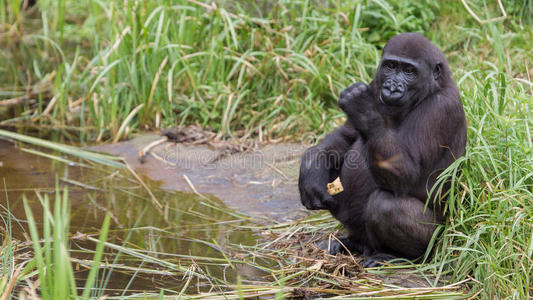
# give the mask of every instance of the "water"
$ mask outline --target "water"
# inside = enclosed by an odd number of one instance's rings
[[[237,264],[230,267],[225,261],[220,249],[225,249],[227,257],[235,256],[236,245],[255,245],[257,238],[254,232],[242,226],[251,225],[237,216],[214,197],[204,198],[194,194],[164,191],[158,188],[158,182],[143,178],[163,207],[159,209],[154,205],[146,190],[127,171],[94,166],[89,168],[57,161],[21,151],[11,143],[0,139],[0,203],[3,207],[0,212],[4,217],[8,215],[7,207],[12,215],[13,238],[22,241],[26,240],[25,215],[22,200],[24,194],[28,199],[37,222],[42,222],[42,207],[36,196],[36,192],[49,195],[50,199],[55,199],[56,184],[61,189],[67,185],[71,210],[71,248],[77,277],[82,284],[86,269],[75,259],[91,259],[92,255],[89,250],[94,249],[95,243],[78,238],[87,235],[97,238],[105,214],[110,213],[112,220],[109,242],[122,247],[139,251],[161,260],[187,267],[196,262],[201,270],[213,278],[235,283],[238,272],[244,280],[254,280],[266,274],[249,264]],[[136,268],[161,271],[164,275],[139,271],[129,286],[128,293],[157,290],[163,288],[179,291],[186,280],[182,274],[124,253],[115,261],[118,251],[107,248],[104,261],[133,269],[115,268],[109,275],[105,295],[120,294],[132,278]],[[189,291],[205,291],[211,284],[194,279],[189,287]],[[269,266],[269,262],[258,260],[256,264]]]

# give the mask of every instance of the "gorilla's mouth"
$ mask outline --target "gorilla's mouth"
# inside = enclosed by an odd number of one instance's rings
[[[392,91],[384,87],[381,89],[380,96],[380,100],[383,104],[390,105],[398,106],[402,104],[399,100],[403,97],[404,93],[404,91],[402,90],[398,90]]]

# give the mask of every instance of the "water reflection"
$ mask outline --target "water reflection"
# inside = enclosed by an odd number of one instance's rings
[[[60,187],[68,186],[71,209],[71,241],[72,255],[75,263],[93,257],[89,250],[94,248],[94,243],[84,239],[87,235],[97,238],[105,214],[109,213],[113,221],[108,241],[118,246],[148,254],[152,257],[185,267],[197,263],[201,271],[213,278],[235,283],[238,272],[245,279],[252,280],[265,274],[254,267],[228,264],[225,259],[237,255],[226,249],[228,245],[255,245],[256,237],[253,232],[242,227],[246,222],[224,206],[218,199],[200,197],[194,194],[163,191],[157,188],[158,183],[143,178],[164,208],[160,209],[154,206],[147,192],[127,171],[94,166],[90,168],[71,165],[21,151],[9,142],[0,140],[0,202],[20,223],[13,222],[13,238],[25,241],[25,216],[22,203],[22,194],[27,196],[38,223],[42,220],[42,208],[34,192],[48,193],[53,200],[56,184]],[[184,282],[183,274],[165,271],[161,266],[132,256],[115,249],[106,248],[105,262],[119,266],[105,276],[108,281],[107,294],[119,293],[129,284],[129,292],[137,292],[162,287],[179,291]],[[190,290],[205,290],[209,284],[195,280],[195,284],[191,284]],[[83,265],[75,265],[81,283],[86,270]],[[148,271],[160,270],[159,274],[154,274]],[[135,279],[129,283],[137,269]],[[2,216],[8,212],[3,208]]]

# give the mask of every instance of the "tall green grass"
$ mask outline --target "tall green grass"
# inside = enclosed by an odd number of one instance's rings
[[[7,85],[1,88],[12,95],[23,95],[27,85],[41,81],[44,91],[36,98],[39,115],[30,116],[35,120],[60,126],[75,124],[83,127],[91,134],[88,139],[122,138],[134,130],[197,122],[231,137],[235,132],[276,137],[301,133],[303,127],[313,134],[335,126],[332,116],[341,116],[336,109],[336,98],[343,87],[356,80],[370,80],[380,54],[374,43],[381,44],[395,33],[407,30],[425,30],[428,22],[412,22],[411,14],[422,16],[422,20],[432,19],[433,13],[421,4],[406,10],[408,0],[391,5],[381,1],[371,2],[368,6],[362,1],[327,2],[324,6],[312,1],[270,1],[271,10],[264,11],[252,4],[255,9],[243,9],[238,1],[227,1],[227,6],[205,4],[192,0],[158,1],[43,1],[39,3],[39,13],[25,15],[14,9],[12,14],[18,14],[16,28],[31,31],[22,39],[13,37],[3,56],[11,88]],[[367,32],[380,20],[385,21],[379,31]],[[401,18],[392,12],[401,8],[406,18]],[[22,63],[18,67],[13,61]]]
[[[97,244],[91,268],[87,276],[84,287],[79,295],[73,268],[70,259],[69,222],[70,224],[70,205],[68,201],[68,192],[66,188],[61,193],[57,190],[52,212],[48,195],[37,194],[43,208],[42,236],[39,235],[37,223],[30,208],[24,196],[24,207],[28,221],[28,225],[34,252],[33,264],[36,266],[40,283],[40,294],[43,299],[88,299],[91,295],[91,291],[94,287],[98,274],[99,268],[103,254],[104,244],[109,230],[110,220],[109,214],[105,216],[100,233],[100,238]]]
[[[42,219],[42,225],[38,223],[24,195],[23,204],[27,220],[27,227],[32,244],[25,243],[14,239],[12,227],[15,224],[22,227],[21,221],[16,219],[9,210],[9,201],[6,196],[7,207],[1,207],[7,211],[0,215],[2,221],[2,244],[0,248],[0,298],[5,299],[12,299],[16,295],[33,299],[84,299],[91,298],[102,260],[104,244],[106,240],[110,224],[109,216],[104,217],[99,239],[93,239],[97,244],[91,266],[83,288],[78,288],[71,261],[70,228],[70,205],[66,188],[62,191],[56,188],[55,202],[51,204],[48,195],[36,194],[43,210],[39,215]],[[42,234],[39,233],[38,227],[42,227]],[[32,246],[33,250],[29,256],[31,250],[27,248]],[[99,287],[100,290],[106,287]]]
[[[453,282],[471,278],[473,291],[486,298],[498,298],[504,296],[516,299],[525,299],[533,295],[533,255],[533,142],[531,135],[532,121],[530,115],[532,99],[523,88],[502,74],[495,71],[482,74],[467,74],[461,79],[463,88],[463,97],[469,126],[468,131],[468,145],[466,155],[458,160],[444,179],[452,177],[454,181],[454,188],[448,198],[449,223],[445,227],[435,251],[435,273],[441,275],[450,275]]]
[[[489,23],[469,32],[470,44],[463,44],[462,52],[476,52],[484,59],[478,60],[469,55],[470,63],[456,72],[468,123],[468,143],[466,155],[457,162],[442,179],[453,178],[454,186],[448,199],[449,223],[444,228],[433,259],[434,273],[440,275],[450,275],[452,281],[471,279],[472,293],[482,298],[500,298],[525,299],[533,296],[533,141],[532,136],[533,120],[531,116],[533,105],[533,87],[530,70],[531,52],[526,50],[531,47],[531,19],[516,18],[509,21],[513,25],[498,23]],[[486,9],[486,18],[495,17]],[[458,58],[452,57],[452,62]]]
[[[406,31],[421,31],[448,51],[460,51],[462,46],[481,41],[494,46],[471,50],[489,56],[494,49],[500,60],[506,60],[507,72],[523,71],[524,65],[501,56],[498,47],[513,47],[508,41],[523,38],[522,50],[531,45],[531,22],[510,18],[508,27],[498,26],[499,33],[506,32],[502,39],[487,30],[493,27],[480,28],[464,10],[461,4],[454,1],[445,2],[396,0],[392,1],[312,1],[308,0],[247,3],[236,1],[222,1],[215,5],[191,0],[157,1],[39,1],[38,7],[24,13],[13,3],[3,0],[5,45],[0,50],[0,61],[5,78],[0,87],[0,98],[12,98],[27,95],[32,99],[22,107],[27,113],[5,123],[29,119],[60,128],[79,127],[82,140],[121,140],[137,130],[196,123],[221,132],[223,136],[262,134],[271,137],[294,137],[306,140],[312,140],[335,127],[342,115],[336,107],[337,97],[342,89],[354,81],[369,81],[377,65],[380,47],[394,34]],[[439,30],[449,17],[459,26],[449,31]],[[500,11],[491,6],[479,17],[488,18]],[[459,63],[470,63],[464,55]],[[518,16],[528,12],[524,9],[516,12]]]

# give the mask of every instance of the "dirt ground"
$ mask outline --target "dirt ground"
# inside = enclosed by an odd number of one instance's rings
[[[193,187],[198,192],[204,194],[210,194],[222,200],[227,206],[245,214],[257,218],[267,218],[283,221],[301,217],[307,214],[305,208],[301,205],[297,188],[297,181],[299,169],[300,157],[308,146],[288,143],[249,147],[244,152],[234,151],[230,147],[203,143],[185,143],[165,142],[151,149],[144,159],[140,159],[139,151],[155,141],[161,140],[161,136],[156,133],[140,135],[128,141],[112,144],[96,146],[91,149],[124,157],[128,164],[141,174],[161,183],[161,188],[170,190],[194,192]]]

